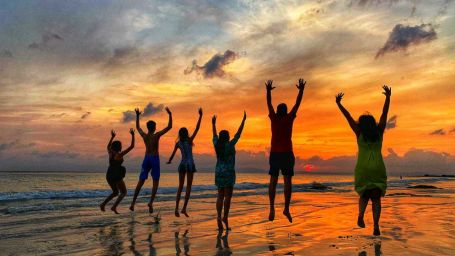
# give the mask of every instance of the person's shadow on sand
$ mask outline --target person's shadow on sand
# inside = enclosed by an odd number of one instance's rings
[[[217,239],[216,246],[217,250],[216,254],[217,256],[232,255],[232,252],[229,246],[228,239],[229,230],[228,232],[226,229],[226,232],[224,236],[223,235],[223,231],[219,231],[217,235]]]
[[[187,236],[188,234],[188,230],[185,230],[185,231],[180,239],[179,235],[179,231],[175,232],[175,244],[176,254],[177,256],[181,255],[182,251],[180,247],[180,242],[184,243],[183,244],[183,248],[184,250],[183,255],[189,255],[190,247],[189,237]]]
[[[380,256],[382,255],[381,248],[381,243],[379,242],[375,242],[374,245],[375,252],[375,256]],[[359,253],[358,256],[367,256],[367,252],[365,251],[363,251]]]

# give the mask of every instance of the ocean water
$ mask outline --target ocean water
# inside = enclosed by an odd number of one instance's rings
[[[40,173],[0,172],[0,215],[36,213],[84,207],[96,206],[111,192],[106,182],[104,173],[72,173],[68,172],[58,173]],[[296,175],[293,180],[293,192],[319,191],[312,187],[314,182],[320,183],[331,188],[323,191],[338,192],[353,192],[353,175],[325,175],[305,173]],[[269,176],[265,173],[238,173],[236,181],[234,196],[237,197],[253,195],[267,195]],[[200,172],[195,174],[192,191],[192,198],[211,198],[216,196],[216,188],[214,184],[214,173],[206,173]],[[156,201],[171,201],[175,199],[178,183],[178,173],[162,173],[160,181],[160,185]],[[427,182],[443,181],[447,178],[429,177],[414,177],[401,180],[396,177],[390,177],[388,187],[405,187],[416,181]],[[129,193],[122,203],[129,202],[137,181],[137,175],[129,174],[124,178]],[[141,192],[138,202],[145,202],[151,191],[151,179],[148,179]],[[276,192],[281,192],[283,188],[280,181]]]

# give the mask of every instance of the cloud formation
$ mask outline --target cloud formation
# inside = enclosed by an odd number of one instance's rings
[[[44,33],[42,36],[41,41],[37,42],[34,42],[28,45],[28,48],[31,49],[40,49],[40,50],[44,49],[49,46],[54,42],[64,41],[63,37],[55,33]]]
[[[184,70],[184,74],[189,74],[193,72],[200,74],[205,78],[224,77],[226,74],[223,67],[231,63],[238,58],[238,54],[230,50],[226,50],[224,54],[220,54],[218,53],[213,56],[209,61],[202,66],[197,65],[197,61],[193,59],[192,66]]]
[[[13,56],[12,52],[8,50],[3,50],[1,51],[0,52],[0,58],[12,58]]]
[[[386,129],[392,129],[396,127],[397,121],[397,115],[392,115],[394,116],[390,117],[386,124]]]
[[[447,132],[443,129],[438,129],[430,133],[430,135],[445,135],[446,133]]]
[[[429,42],[436,39],[437,35],[433,25],[431,23],[414,26],[405,26],[401,24],[397,24],[393,29],[389,36],[389,37],[384,46],[378,51],[376,55],[376,59],[390,52],[405,51],[408,47],[412,45],[416,45]]]
[[[155,106],[153,103],[149,102],[144,109],[143,108],[142,115],[143,117],[147,117],[152,115],[163,110],[164,106],[165,105],[161,104]],[[122,113],[123,115],[122,121],[123,123],[127,123],[136,119],[136,115],[135,111],[129,110]]]
[[[88,112],[84,113],[81,117],[81,120],[88,118],[91,113],[92,112]]]

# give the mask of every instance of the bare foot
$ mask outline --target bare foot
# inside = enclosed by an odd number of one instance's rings
[[[269,213],[269,221],[273,221],[275,217],[275,210],[273,209],[271,209]]]
[[[229,228],[228,220],[227,216],[224,216],[222,220],[222,221],[225,225],[226,226],[226,230],[231,230],[230,226]]]
[[[130,211],[134,211],[134,204],[131,204],[129,208]]]
[[[223,226],[222,223],[221,219],[219,216],[217,219],[218,230],[221,231],[225,228]]]
[[[101,211],[103,211],[104,213],[105,209],[105,205],[104,204],[100,204],[99,206]]]
[[[287,218],[290,223],[292,223],[292,217],[289,211],[290,210],[284,210],[283,213]]]
[[[185,215],[186,217],[190,217],[189,216],[186,211],[186,209],[182,209],[181,213]]]
[[[152,203],[148,203],[149,211],[149,213],[153,213],[153,204]]]
[[[180,217],[180,215],[178,209],[175,210],[175,215],[176,217]]]
[[[363,218],[358,217],[357,225],[361,228],[365,228],[365,223]]]
[[[115,214],[119,214],[119,211],[118,213],[116,207],[112,207],[111,209]]]
[[[373,235],[376,236],[380,236],[381,235],[379,227],[374,227],[374,230]]]

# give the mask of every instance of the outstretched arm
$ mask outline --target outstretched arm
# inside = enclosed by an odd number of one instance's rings
[[[216,121],[217,117],[215,114],[212,118],[212,127],[213,137],[217,136],[216,125]]]
[[[134,148],[135,144],[135,132],[133,128],[130,128],[130,133],[132,137],[131,140],[131,145],[126,149],[119,154],[122,156],[122,157],[127,154]]]
[[[167,163],[167,164],[171,164],[172,160],[174,157],[178,148],[178,146],[176,143],[175,146],[171,155]]]
[[[113,141],[114,137],[115,139],[116,134],[114,130],[111,130],[111,137],[108,143],[107,148],[108,153],[111,149],[111,145]]]
[[[269,114],[270,115],[276,114],[275,113],[272,103],[271,92],[275,87],[272,86],[273,82],[273,80],[268,80],[265,84],[266,86],[267,96],[267,103]]]
[[[136,116],[136,128],[139,134],[143,137],[146,135],[143,130],[142,130],[140,126],[139,117],[141,113],[142,112],[138,109],[140,108],[136,108],[135,110]]]
[[[169,116],[169,119],[167,127],[160,131],[156,133],[157,135],[161,136],[168,132],[172,127],[172,114],[169,108],[167,106],[165,109]]]
[[[385,130],[387,122],[387,117],[389,109],[390,104],[391,92],[391,87],[384,85],[383,87],[384,91],[383,93],[386,97],[383,108],[383,111],[378,125],[380,130],[383,132]]]
[[[193,141],[197,134],[200,128],[200,126],[202,118],[203,112],[202,113],[202,108],[199,108],[199,112],[198,110],[199,115],[199,119],[198,119],[196,127],[193,133],[190,138],[191,141]]]
[[[244,115],[241,123],[236,134],[236,136],[240,137],[241,134],[243,130],[246,118],[246,113],[244,110]]]
[[[344,95],[344,93],[338,93],[340,94],[336,95],[336,102],[339,108],[347,120],[351,128],[358,137],[360,133],[359,127],[348,111],[342,106],[341,102],[342,98]]]
[[[292,114],[295,115],[296,115],[297,112],[302,100],[303,94],[305,88],[306,82],[304,79],[299,79],[299,84],[297,85],[296,86],[299,91],[298,94],[295,105],[294,106],[291,111]]]

